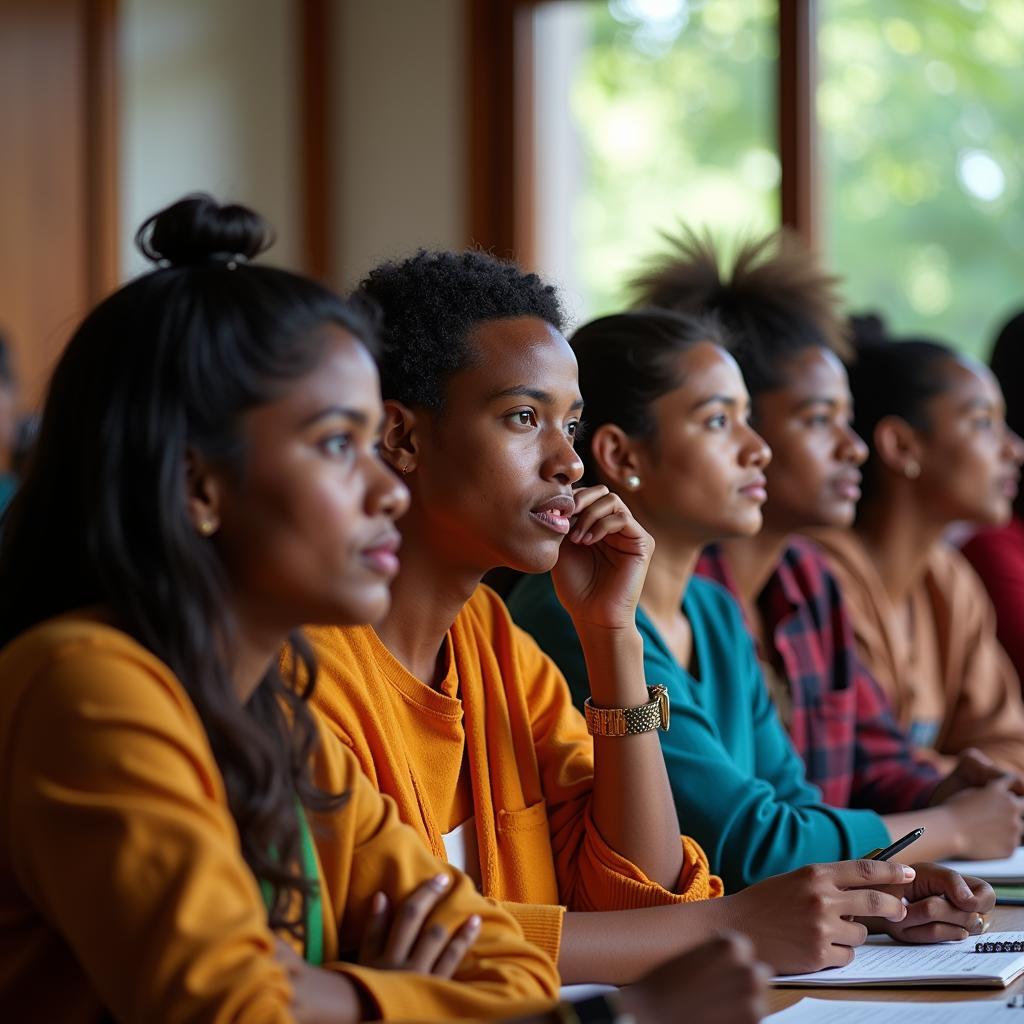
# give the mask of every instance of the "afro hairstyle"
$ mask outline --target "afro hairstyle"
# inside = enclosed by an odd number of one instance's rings
[[[785,229],[739,244],[730,273],[724,275],[718,251],[709,235],[685,229],[679,237],[665,236],[670,246],[668,253],[655,257],[630,283],[635,307],[659,307],[691,315],[716,314],[733,341],[730,348],[740,367],[751,395],[784,386],[787,359],[810,347],[828,348],[846,362],[852,354],[838,290],[839,278],[825,272],[799,237]]]
[[[398,400],[407,406],[442,410],[447,384],[452,375],[473,363],[469,336],[478,325],[492,320],[533,316],[562,331],[564,315],[555,289],[535,275],[480,251],[442,252],[421,250],[406,260],[379,264],[360,284],[357,291],[379,306],[381,347],[379,362],[383,398]]]

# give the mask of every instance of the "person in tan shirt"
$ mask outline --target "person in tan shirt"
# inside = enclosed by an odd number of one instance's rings
[[[1005,424],[1003,398],[990,370],[933,341],[878,338],[862,340],[849,374],[855,409],[854,428],[870,446],[862,497],[853,529],[815,531],[842,586],[863,660],[889,697],[901,724],[946,769],[964,749],[975,748],[1012,772],[1024,772],[1024,705],[1015,671],[996,638],[994,613],[983,587],[964,557],[942,538],[952,523],[998,524],[1008,520],[1017,490],[1024,444]]]

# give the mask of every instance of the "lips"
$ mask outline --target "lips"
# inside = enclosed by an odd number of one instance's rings
[[[567,534],[571,527],[571,517],[575,510],[575,500],[570,494],[560,493],[540,501],[530,512],[530,516],[537,522],[546,528],[562,535]]]
[[[763,503],[767,498],[767,488],[766,479],[763,475],[759,474],[739,488],[739,492],[746,497],[758,503]]]
[[[397,531],[389,530],[377,536],[365,547],[360,552],[362,559],[373,571],[386,576],[394,576],[398,572],[400,564],[397,554],[401,541],[400,535]]]
[[[834,493],[843,500],[857,502],[861,496],[861,474],[859,473],[845,475],[834,480],[832,485]]]

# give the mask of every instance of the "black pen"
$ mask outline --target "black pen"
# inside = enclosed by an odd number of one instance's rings
[[[883,861],[888,860],[920,838],[925,832],[925,827],[919,827],[896,841],[884,849],[878,848],[865,855],[862,859],[878,860]]]

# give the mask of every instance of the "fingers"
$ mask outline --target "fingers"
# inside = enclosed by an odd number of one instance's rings
[[[839,894],[836,904],[837,912],[843,916],[880,918],[896,923],[903,921],[908,910],[901,897],[873,889],[849,889]]]
[[[608,492],[605,487],[585,489],[589,491],[603,491],[603,494],[589,494],[585,504],[580,502],[578,491],[573,494],[577,501],[574,526],[569,535],[569,539],[574,542],[587,545],[595,544],[609,534],[621,532],[629,536],[642,536],[642,531],[625,505],[618,496]]]
[[[472,915],[456,932],[427,969],[432,974],[439,977],[452,978],[466,955],[475,943],[480,934],[481,926],[481,918],[477,915]]]
[[[980,930],[970,930],[937,922],[905,929],[901,928],[894,936],[902,942],[916,944],[926,944],[955,941],[961,941],[973,934],[980,934]]]
[[[955,907],[960,910],[974,913],[983,912],[991,907],[987,904],[990,895],[993,906],[995,897],[988,884],[979,879],[967,879],[956,871],[933,863],[918,863],[913,866],[917,872],[917,877],[913,885],[909,886],[904,894],[912,903],[923,901],[928,897],[943,896]]]
[[[942,925],[967,933],[981,932],[982,920],[978,912],[960,910],[948,900],[937,894],[911,903],[901,927],[901,931],[931,925]],[[960,938],[967,937],[961,934]]]
[[[450,875],[440,874],[421,885],[397,908],[379,965],[386,968],[395,968],[406,962],[419,939],[427,918],[436,906],[450,885]],[[434,941],[442,941],[446,936],[435,936]]]
[[[862,887],[893,885],[905,885],[913,881],[917,875],[915,869],[909,865],[894,861],[883,861],[861,859],[810,866],[813,869],[827,873],[836,887],[846,889]]]
[[[371,904],[370,916],[360,945],[359,962],[368,963],[377,959],[382,954],[387,936],[387,928],[389,916],[389,903],[386,896],[383,892],[376,892],[373,897]]]

